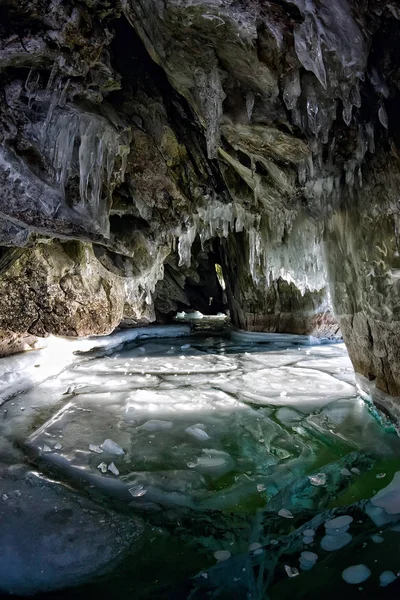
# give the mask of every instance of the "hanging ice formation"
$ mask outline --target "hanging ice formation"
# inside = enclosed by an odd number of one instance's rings
[[[181,266],[190,266],[191,258],[191,248],[197,234],[203,242],[216,237],[227,238],[230,232],[246,232],[248,237],[249,259],[250,272],[255,283],[263,283],[267,286],[280,277],[293,284],[304,294],[307,289],[312,291],[322,289],[326,284],[326,275],[319,238],[319,233],[315,225],[306,219],[296,219],[286,239],[284,239],[290,225],[283,222],[274,222],[273,227],[265,224],[260,215],[255,215],[245,210],[242,205],[236,202],[225,204],[215,199],[209,201],[205,207],[198,208],[198,212],[193,221],[179,237],[178,250]]]
[[[301,76],[299,70],[294,70],[287,75],[284,83],[283,98],[287,108],[291,112],[293,122],[305,132],[313,154],[299,165],[299,180],[307,197],[318,200],[328,200],[333,205],[339,194],[341,173],[335,172],[334,165],[335,140],[331,134],[333,122],[336,118],[338,103],[342,104],[342,120],[349,126],[352,121],[353,108],[361,108],[360,82],[365,80],[368,51],[368,41],[353,16],[348,0],[338,0],[334,2],[323,0],[319,3],[314,0],[292,0],[303,16],[303,21],[294,29],[295,49],[298,59],[307,72]],[[346,184],[350,189],[357,183],[362,186],[361,165],[366,151],[374,152],[374,123],[359,123],[358,144],[354,155],[344,166]],[[387,98],[387,86],[373,68],[369,76],[376,93]],[[388,123],[384,106],[381,102],[376,108],[376,119],[387,129]],[[324,147],[328,144],[328,159],[323,160]]]
[[[79,189],[80,201],[72,207],[78,213],[89,216],[103,234],[108,235],[108,214],[109,200],[102,198],[104,181],[109,192],[113,176],[122,183],[125,173],[127,156],[129,152],[129,134],[126,129],[120,133],[105,117],[92,113],[75,110],[64,106],[69,83],[57,77],[58,63],[52,69],[46,89],[40,93],[38,81],[31,72],[25,86],[28,92],[30,102],[34,100],[48,103],[47,115],[40,131],[41,144],[44,155],[48,157],[54,169],[54,181],[64,192],[74,168],[79,172]],[[119,157],[117,173],[115,170],[117,157]]]

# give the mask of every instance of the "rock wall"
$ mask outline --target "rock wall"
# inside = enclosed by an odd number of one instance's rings
[[[16,351],[48,334],[75,336],[107,333],[120,323],[130,326],[171,319],[176,311],[187,307],[217,312],[228,305],[234,323],[246,329],[336,335],[342,330],[358,373],[376,379],[379,389],[398,394],[397,298],[398,158],[400,123],[397,112],[400,86],[399,8],[393,0],[309,0],[198,0],[141,0],[101,1],[4,0],[0,7],[0,217],[0,336],[2,353]],[[214,266],[222,265],[226,286],[223,292]],[[339,323],[333,318],[331,299]]]

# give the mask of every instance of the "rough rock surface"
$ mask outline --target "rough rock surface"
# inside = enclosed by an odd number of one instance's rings
[[[400,91],[399,8],[393,0],[279,0],[140,0],[102,1],[4,0],[0,7],[0,141],[0,323],[3,353],[20,349],[19,335],[76,335],[107,333],[121,321],[128,325],[171,319],[176,311],[189,307],[217,312],[228,305],[234,324],[248,329],[339,335],[340,326],[357,371],[391,394],[400,396],[400,361],[398,301],[398,220],[400,127],[397,112]],[[215,265],[222,265],[225,293],[215,272]]]

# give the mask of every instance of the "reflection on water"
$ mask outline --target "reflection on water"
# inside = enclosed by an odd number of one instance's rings
[[[356,592],[361,597],[381,597],[396,589],[400,558],[397,548],[400,534],[400,478],[385,490],[400,467],[400,440],[391,426],[382,427],[356,393],[352,368],[343,344],[312,344],[306,337],[276,336],[268,344],[263,336],[198,333],[187,338],[138,341],[129,349],[107,356],[81,354],[62,374],[7,402],[0,423],[2,466],[0,517],[8,524],[6,533],[0,531],[2,547],[8,546],[10,558],[0,563],[0,589],[16,593],[40,593],[41,598],[129,598],[233,598],[238,599],[335,597]]]

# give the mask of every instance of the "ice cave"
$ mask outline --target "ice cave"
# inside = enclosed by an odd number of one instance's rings
[[[0,0],[0,599],[75,600],[317,600],[396,598],[400,595],[400,5],[398,0]]]

